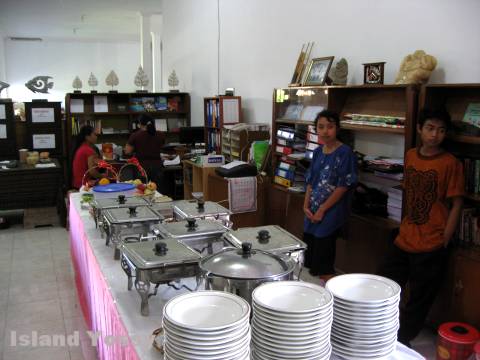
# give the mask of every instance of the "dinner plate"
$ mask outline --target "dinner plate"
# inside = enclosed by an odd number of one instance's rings
[[[387,278],[375,275],[367,274],[347,274],[334,277],[326,283],[326,288],[332,293],[334,297],[354,304],[357,303],[375,304],[394,301],[399,298],[401,289],[397,283]]]
[[[369,318],[387,316],[399,312],[399,306],[397,305],[385,308],[379,308],[374,310],[373,308],[369,311],[365,311],[364,309],[354,308],[345,308],[337,305],[337,304],[333,307],[334,313],[335,313],[352,317],[350,316],[361,318]]]
[[[380,351],[365,351],[367,352],[356,351],[352,348],[348,348],[342,347],[337,344],[332,344],[332,352],[341,356],[342,357],[346,356],[351,359],[371,359],[369,360],[377,359],[381,359],[388,356],[394,352],[396,347],[396,343],[391,346]]]
[[[252,325],[262,329],[264,332],[269,333],[269,332],[276,335],[287,336],[294,336],[301,337],[305,336],[312,335],[312,333],[321,333],[325,332],[330,331],[331,327],[330,326],[326,327],[313,328],[297,329],[291,329],[279,328],[274,326],[270,326],[255,319],[252,320]]]
[[[211,347],[215,347],[219,345],[227,344],[238,339],[243,338],[248,335],[249,331],[249,326],[240,331],[229,334],[223,338],[215,340],[206,339],[198,338],[192,338],[194,339],[184,337],[183,334],[179,333],[175,331],[171,331],[170,329],[166,329],[165,334],[173,338],[178,342],[184,343],[187,347],[190,346],[195,346],[204,348]]]
[[[345,330],[338,327],[332,328],[332,334],[342,338],[348,338],[353,340],[370,341],[374,341],[377,339],[381,339],[390,336],[396,336],[399,327],[397,326],[386,332],[382,331],[371,333],[359,331],[351,330]]]
[[[239,357],[250,351],[249,350],[249,342],[243,347],[238,348],[234,350],[225,352],[221,354],[209,355],[201,354],[201,355],[197,352],[188,352],[183,349],[179,349],[178,347],[173,347],[170,343],[166,342],[165,345],[165,349],[172,354],[174,354],[181,358],[189,360],[229,360],[235,357]]]
[[[257,340],[266,344],[271,344],[273,347],[282,349],[284,346],[288,346],[288,348],[296,348],[300,347],[305,348],[317,346],[323,344],[330,343],[330,333],[326,333],[319,337],[298,341],[291,338],[287,341],[271,336],[267,336],[266,334],[262,333],[260,329],[252,328],[252,337],[255,337]]]
[[[214,331],[207,331],[193,330],[178,326],[172,323],[165,318],[163,320],[164,328],[168,328],[169,330],[177,332],[183,336],[190,339],[194,339],[199,338],[207,340],[212,340],[221,339],[227,336],[232,333],[245,330],[244,329],[249,327],[249,319],[247,318],[243,321],[235,326]]]
[[[181,342],[177,342],[175,339],[168,336],[166,338],[166,343],[176,347],[174,348],[176,349],[189,354],[205,356],[212,356],[221,355],[226,353],[230,353],[234,352],[240,348],[244,348],[249,346],[250,340],[250,333],[242,338],[235,341],[229,344],[221,344],[214,347],[205,348],[199,347],[193,347]]]
[[[240,297],[226,292],[216,291],[198,291],[177,296],[168,301],[164,308],[164,316],[172,323],[181,327],[185,327],[198,330],[219,330],[227,328],[240,323],[250,316],[250,307],[247,301]]]
[[[254,317],[258,320],[262,320],[262,322],[281,328],[282,327],[294,328],[317,327],[327,326],[330,327],[333,320],[332,315],[327,318],[321,319],[319,321],[297,322],[279,321],[275,320],[270,317],[267,317],[254,313]]]
[[[348,326],[348,324],[341,323],[334,321],[332,327],[332,332],[336,332],[337,329],[343,330],[343,331],[353,335],[361,336],[365,335],[366,336],[372,336],[374,335],[379,336],[383,336],[387,334],[392,333],[397,331],[399,326],[399,320],[387,327],[379,327],[355,326]]]
[[[397,333],[385,335],[387,336],[365,339],[352,336],[344,336],[343,334],[333,333],[331,335],[331,341],[335,340],[337,343],[342,342],[347,343],[352,346],[356,346],[356,345],[360,346],[364,345],[373,346],[381,346],[386,344],[393,340],[397,340]]]
[[[270,353],[259,348],[253,347],[252,350],[252,355],[253,355],[252,359],[257,360],[255,359],[262,360],[268,360],[291,359],[288,354],[284,357],[281,355],[273,355]],[[330,359],[330,357],[332,349],[330,345],[329,346],[325,348],[323,352],[316,356],[310,357],[307,359],[312,360],[325,360]]]
[[[266,283],[258,287],[253,291],[252,296],[253,302],[263,307],[281,314],[284,313],[288,315],[308,313],[314,312],[330,306],[333,302],[332,294],[324,288],[318,285],[297,281],[277,281]]]
[[[336,321],[341,322],[345,324],[351,325],[374,326],[382,326],[396,321],[399,317],[399,313],[395,313],[387,317],[379,318],[374,318],[370,319],[366,318],[364,319],[352,318],[342,315],[336,313],[334,317]]]
[[[331,334],[331,329],[330,327],[313,332],[312,331],[308,331],[298,334],[285,332],[285,330],[283,329],[268,328],[264,326],[260,323],[258,323],[254,320],[252,323],[252,328],[254,328],[261,333],[273,338],[283,341],[300,341],[307,340],[324,336],[326,334]]]
[[[325,345],[323,344],[317,348],[309,349],[306,351],[301,349],[278,350],[269,345],[265,345],[259,341],[254,337],[252,339],[252,343],[255,349],[258,349],[263,352],[269,354],[278,358],[289,359],[301,359],[303,360],[321,356],[322,354],[327,352],[329,344]]]

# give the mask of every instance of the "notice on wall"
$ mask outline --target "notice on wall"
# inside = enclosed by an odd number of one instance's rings
[[[0,139],[7,139],[7,128],[5,124],[0,124]]]
[[[0,120],[2,120],[6,119],[5,105],[0,105]]]
[[[84,111],[84,100],[82,99],[71,99],[70,102],[70,112],[73,113],[83,113]]]
[[[94,112],[108,112],[108,101],[107,96],[94,96]]]
[[[52,108],[32,108],[31,113],[32,111],[32,123],[52,123],[55,121],[54,114],[54,109]]]
[[[224,123],[235,123],[239,122],[239,103],[238,99],[224,99],[223,102],[223,117]]]
[[[50,149],[55,148],[55,134],[35,134],[37,135],[33,135],[33,149]]]

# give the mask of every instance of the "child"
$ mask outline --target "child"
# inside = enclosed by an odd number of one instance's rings
[[[335,275],[334,264],[335,260],[337,231],[344,223],[348,217],[350,201],[347,191],[357,182],[357,160],[351,149],[337,139],[337,134],[340,128],[340,122],[337,113],[325,110],[319,113],[315,121],[315,126],[318,136],[324,143],[314,151],[313,158],[307,176],[307,186],[304,203],[305,218],[304,223],[304,239],[308,247],[306,253],[305,266],[309,268],[312,275],[319,276],[324,282]]]
[[[380,273],[398,283],[403,288],[408,281],[410,291],[407,303],[400,316],[399,341],[408,346],[421,330],[429,310],[434,300],[443,277],[443,271],[446,266],[446,249],[458,223],[463,202],[464,184],[462,165],[455,157],[444,150],[441,145],[451,124],[450,115],[444,110],[431,111],[424,109],[420,115],[417,130],[421,139],[421,147],[407,151],[405,162],[404,190],[405,210],[398,237]]]

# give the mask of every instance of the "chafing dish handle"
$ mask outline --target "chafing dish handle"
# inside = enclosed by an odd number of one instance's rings
[[[175,285],[175,281],[169,281],[167,284],[168,286],[173,288],[176,290],[186,289],[187,290],[191,292],[193,292],[197,291],[200,286],[201,283],[202,282],[197,280],[197,284],[195,288],[193,289],[184,284],[180,284],[180,286]],[[176,282],[180,283],[179,281]]]

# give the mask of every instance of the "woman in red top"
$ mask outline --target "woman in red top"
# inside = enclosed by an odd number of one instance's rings
[[[72,169],[72,187],[79,190],[82,185],[82,179],[87,170],[95,166],[100,157],[100,153],[95,144],[97,140],[97,135],[95,132],[93,127],[89,125],[86,125],[81,128],[76,140]],[[96,178],[101,178],[102,174],[93,169],[89,171],[89,176]]]

